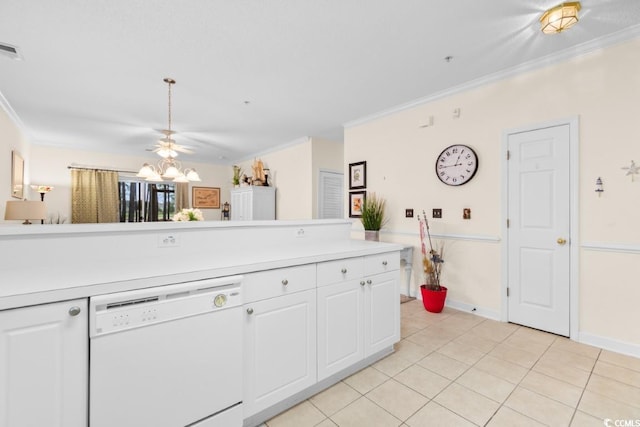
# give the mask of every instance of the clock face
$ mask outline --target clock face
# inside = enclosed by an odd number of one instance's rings
[[[455,186],[463,185],[473,178],[478,168],[478,159],[476,154],[473,149],[465,145],[452,145],[443,150],[437,159],[435,168],[438,178],[444,183],[448,185]]]

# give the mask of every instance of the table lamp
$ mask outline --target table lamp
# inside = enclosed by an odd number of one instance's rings
[[[37,219],[44,220],[46,217],[46,204],[41,201],[29,201],[26,200],[22,201],[7,201],[6,206],[4,220],[24,220],[23,224],[27,225],[31,224],[30,219]]]

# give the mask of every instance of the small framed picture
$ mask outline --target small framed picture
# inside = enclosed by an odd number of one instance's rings
[[[353,163],[349,164],[349,190],[358,189],[362,189],[366,188],[366,160],[361,162]]]
[[[220,209],[220,188],[212,187],[192,187],[192,204],[193,208],[208,209]]]
[[[358,192],[353,192],[349,193],[349,216],[353,218],[358,218],[362,216],[362,207],[366,197],[366,191],[360,191]]]
[[[11,196],[15,198],[22,199],[24,198],[24,161],[18,152],[12,150],[12,164],[11,187]]]

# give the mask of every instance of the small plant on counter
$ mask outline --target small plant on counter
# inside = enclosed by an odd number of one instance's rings
[[[183,209],[172,217],[172,221],[180,222],[187,221],[202,221],[204,220],[202,212],[198,209],[190,209],[187,208]]]
[[[385,216],[385,210],[386,202],[384,198],[377,197],[375,193],[370,193],[363,201],[361,209],[361,221],[365,230],[379,231],[385,225],[388,220]]]
[[[442,287],[440,282],[441,276],[442,265],[444,261],[442,256],[444,247],[443,243],[440,244],[440,250],[434,249],[431,238],[429,226],[426,214],[424,211],[422,217],[418,216],[420,231],[421,248],[423,269],[425,280],[425,286],[431,290],[440,291]],[[426,250],[425,237],[427,237],[429,247],[429,251]]]

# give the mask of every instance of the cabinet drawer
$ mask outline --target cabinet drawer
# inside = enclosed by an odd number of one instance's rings
[[[263,271],[244,275],[243,288],[244,303],[252,302],[284,295],[315,288],[316,284],[316,267],[314,263],[306,265]]]
[[[398,270],[400,266],[400,257],[399,252],[388,252],[388,253],[366,256],[364,262],[365,274],[370,275],[382,273],[389,271]]]
[[[364,271],[363,257],[357,257],[355,258],[349,258],[338,260],[319,263],[317,267],[317,278],[318,286],[323,286],[348,280],[359,279],[363,277]]]

